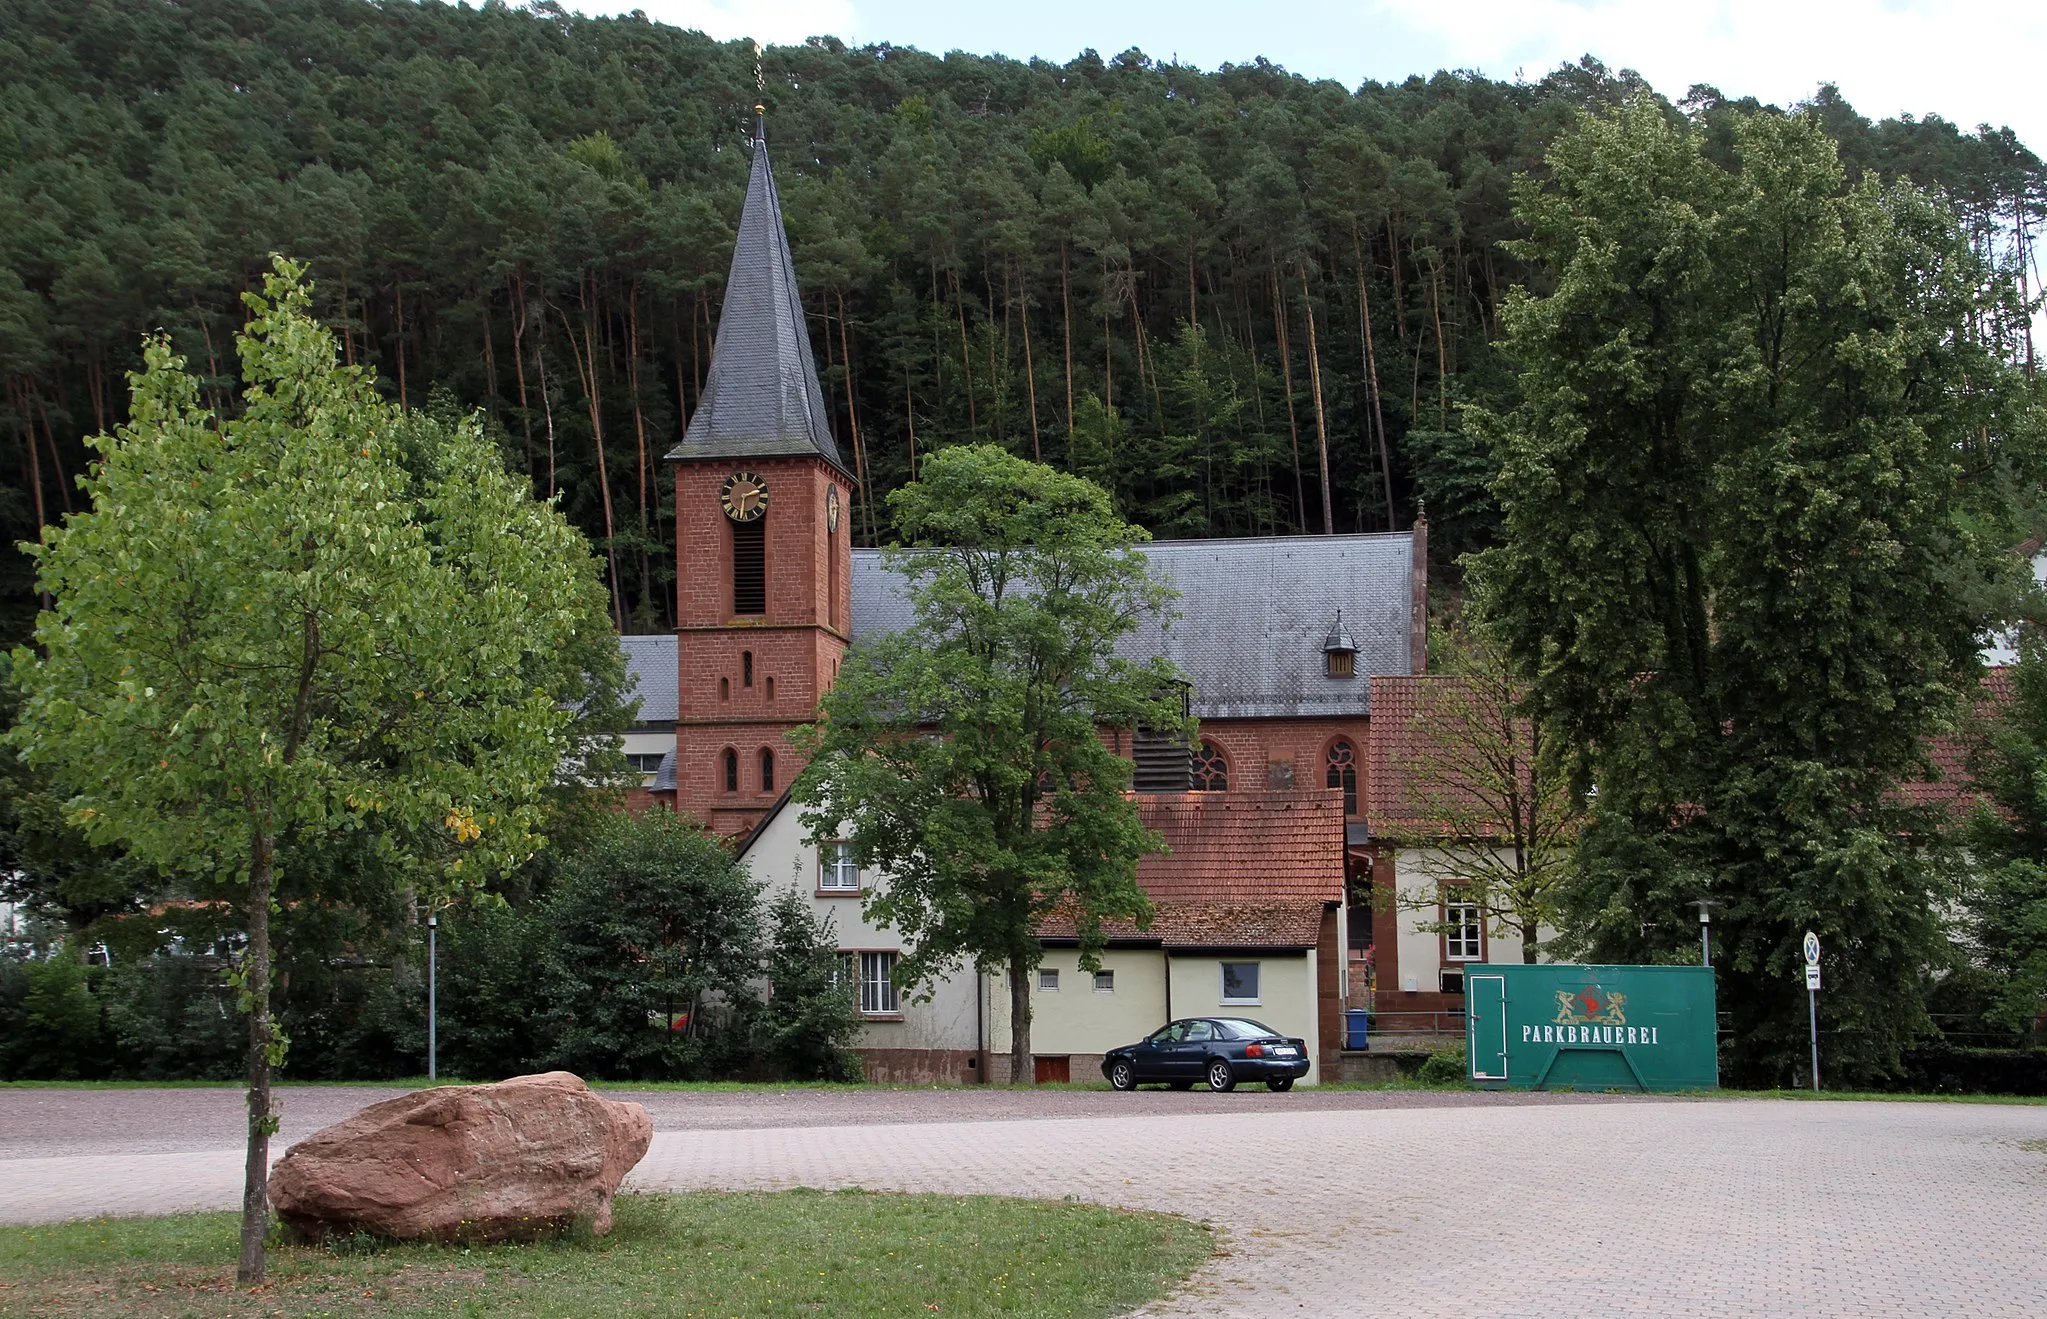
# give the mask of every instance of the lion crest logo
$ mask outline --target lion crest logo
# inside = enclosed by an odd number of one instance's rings
[[[1625,1008],[1626,994],[1604,991],[1595,985],[1577,991],[1555,990],[1558,1009],[1553,1023],[1560,1025],[1597,1025],[1620,1026],[1626,1023]]]

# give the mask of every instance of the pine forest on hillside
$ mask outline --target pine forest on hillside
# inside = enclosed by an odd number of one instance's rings
[[[1509,188],[1582,107],[1615,104],[1642,85],[1589,59],[1529,84],[1454,72],[1349,90],[1257,62],[1206,72],[1127,53],[1056,64],[817,41],[762,51],[634,18],[582,19],[560,9],[358,0],[0,0],[0,414],[9,543],[77,508],[84,437],[116,424],[144,332],[162,326],[217,393],[237,376],[229,345],[274,250],[309,264],[320,314],[395,402],[488,413],[509,455],[607,554],[618,626],[647,632],[672,626],[672,528],[662,455],[679,435],[703,383],[748,162],[743,137],[761,101],[834,427],[866,487],[854,528],[867,544],[888,537],[876,506],[934,446],[984,439],[1097,479],[1154,535],[1190,537],[1404,528],[1425,504],[1442,558],[1489,542],[1491,458],[1460,429],[1460,403],[1506,404],[1513,373],[1494,348],[1507,289],[1543,277],[1517,259]],[[1945,194],[1984,251],[2033,279],[2032,243],[2047,203],[2047,171],[2008,131],[1966,132],[1936,117],[1869,122],[1823,87],[1813,103],[1852,172],[1906,178]],[[1667,112],[1699,119],[1723,154],[1726,117],[1754,106],[1696,86]],[[26,560],[10,555],[0,602],[18,636],[33,605]]]

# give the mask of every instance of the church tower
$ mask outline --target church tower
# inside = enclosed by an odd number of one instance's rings
[[[820,696],[835,678],[850,640],[850,477],[831,434],[765,143],[763,109],[757,106],[751,171],[706,385],[682,441],[666,455],[676,469],[679,670],[675,807],[723,835],[748,831],[787,788],[801,765],[784,735],[813,718]]]

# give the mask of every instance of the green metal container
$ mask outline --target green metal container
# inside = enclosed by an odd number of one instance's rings
[[[1703,966],[1604,966],[1569,964],[1472,964],[1465,972],[1469,1077],[1474,1084],[1489,1089],[1684,1091],[1718,1087],[1715,981],[1711,968]]]

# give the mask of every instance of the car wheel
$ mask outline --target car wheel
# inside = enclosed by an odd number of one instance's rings
[[[1222,1059],[1216,1059],[1211,1061],[1207,1071],[1207,1083],[1212,1092],[1225,1093],[1233,1090],[1236,1084],[1236,1079],[1228,1062]]]
[[[1119,1060],[1111,1065],[1108,1078],[1113,1089],[1120,1091],[1134,1090],[1137,1083],[1133,1067],[1128,1061]]]
[[[1194,1084],[1192,1080],[1176,1080],[1169,1082],[1169,1088],[1176,1091],[1190,1091]]]
[[[1270,1091],[1283,1093],[1292,1089],[1295,1082],[1293,1077],[1269,1080],[1266,1084]]]

